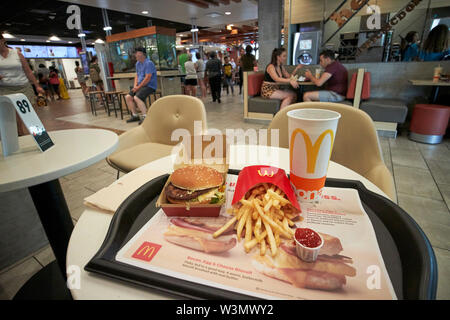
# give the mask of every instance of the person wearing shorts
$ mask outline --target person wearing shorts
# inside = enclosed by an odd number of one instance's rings
[[[136,61],[136,74],[134,82],[134,86],[126,96],[126,101],[132,112],[131,118],[126,121],[131,122],[139,121],[139,125],[144,120],[147,112],[145,101],[149,95],[155,92],[157,87],[157,81],[156,68],[153,62],[146,57],[146,53],[144,48],[137,48],[135,52]],[[142,114],[140,118],[137,109],[139,108]]]
[[[320,64],[324,71],[320,78],[316,78],[308,69],[305,73],[305,76],[318,87],[322,87],[325,83],[326,90],[313,91],[305,92],[303,96],[303,101],[337,102],[340,102],[344,100],[347,92],[348,80],[348,71],[340,62],[335,60],[335,56],[333,50],[325,50],[320,53]]]
[[[185,93],[192,96],[196,97],[197,93],[196,91],[197,85],[197,68],[196,64],[192,61],[192,56],[193,55],[189,54],[188,59],[185,63],[186,76],[185,81]]]

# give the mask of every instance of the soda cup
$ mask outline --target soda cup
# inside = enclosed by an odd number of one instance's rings
[[[299,202],[317,202],[321,200],[323,187],[324,188],[330,158],[337,130],[338,121],[341,116],[338,112],[322,109],[298,109],[287,112],[288,120],[289,140],[290,152],[290,180]]]

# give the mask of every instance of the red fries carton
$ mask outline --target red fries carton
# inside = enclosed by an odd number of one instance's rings
[[[225,185],[228,168],[228,153],[229,146],[226,142],[226,136],[222,135],[204,135],[202,136],[193,136],[182,143],[180,151],[177,155],[177,159],[174,165],[174,170],[188,166],[195,165],[199,165],[213,168],[223,175],[224,184],[221,188],[225,189]],[[219,216],[222,207],[226,201],[225,197],[218,203],[204,203],[192,204],[188,203],[178,204],[168,202],[165,191],[166,187],[171,181],[172,174],[167,181],[157,201],[156,206],[161,208],[167,216],[205,217],[215,217]]]
[[[233,205],[242,199],[249,190],[258,184],[269,183],[275,185],[283,191],[286,195],[291,204],[301,212],[301,209],[289,180],[284,170],[276,167],[260,165],[253,166],[249,166],[242,169],[238,177],[232,202]]]

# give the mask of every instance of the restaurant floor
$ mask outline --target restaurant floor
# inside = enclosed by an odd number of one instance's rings
[[[432,243],[438,262],[439,277],[437,299],[450,299],[450,140],[438,145],[428,145],[416,143],[408,140],[405,133],[395,139],[380,138],[385,163],[394,176],[396,185],[399,205],[403,208],[417,221]],[[119,134],[137,125],[137,123],[128,124],[123,120],[107,116],[104,111],[100,111],[97,117],[91,115],[88,104],[79,90],[69,90],[71,99],[51,102],[49,106],[38,109],[38,113],[48,130],[92,127],[109,129]],[[75,225],[84,210],[83,199],[116,180],[116,172],[104,160],[85,169],[60,179],[65,196]],[[48,246],[3,270],[0,270],[0,299],[11,299],[22,285],[34,274],[54,259],[52,249]],[[226,128],[266,128],[267,124],[246,123],[242,119],[242,96],[225,96],[222,100],[222,104],[212,103],[210,98],[204,99],[208,120],[208,127],[222,130]]]

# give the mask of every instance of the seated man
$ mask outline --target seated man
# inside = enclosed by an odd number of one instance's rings
[[[326,90],[313,91],[305,92],[303,96],[304,101],[338,102],[344,101],[347,92],[348,80],[348,73],[345,67],[340,62],[335,60],[334,53],[332,50],[325,50],[320,53],[320,66],[326,70],[318,80],[308,69],[305,73],[305,77],[312,81],[316,86],[321,87],[326,83]]]
[[[132,114],[131,118],[126,121],[129,122],[139,121],[139,125],[142,122],[146,115],[147,111],[145,101],[150,94],[154,93],[157,87],[157,79],[156,68],[153,62],[146,57],[145,50],[144,48],[137,48],[135,54],[137,62],[136,63],[136,74],[134,82],[134,86],[126,97],[127,105],[130,107]],[[142,113],[142,121],[137,113],[137,106]]]

